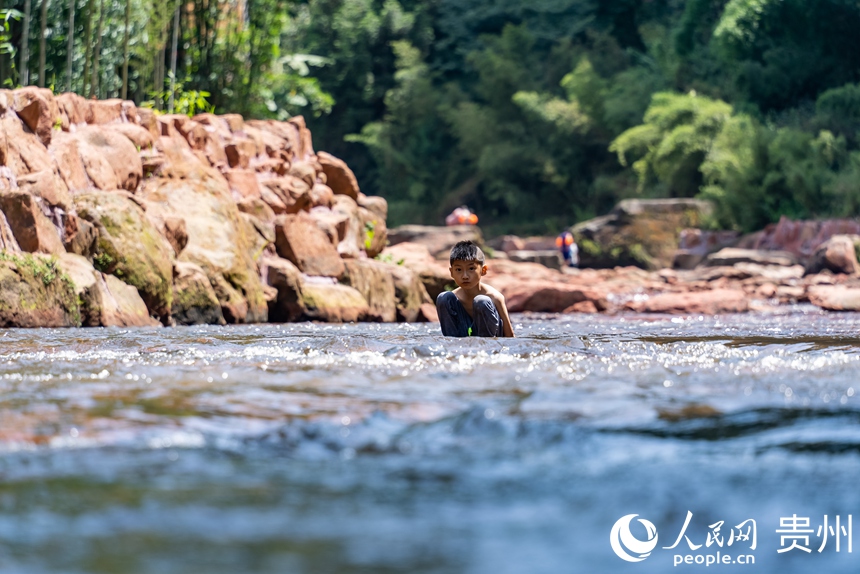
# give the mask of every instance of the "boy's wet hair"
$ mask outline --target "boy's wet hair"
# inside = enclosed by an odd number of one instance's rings
[[[474,261],[483,265],[485,260],[484,252],[472,241],[460,241],[452,247],[450,255],[450,264],[453,265],[456,260],[470,262]]]

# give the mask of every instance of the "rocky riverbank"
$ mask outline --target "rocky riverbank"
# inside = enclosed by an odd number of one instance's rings
[[[374,259],[387,243],[385,199],[362,195],[352,171],[340,159],[313,149],[311,134],[300,116],[286,121],[245,121],[238,115],[160,115],[122,100],[91,101],[72,94],[54,95],[48,90],[30,88],[0,92],[0,326],[114,326],[246,323],[310,319],[330,321],[376,320],[382,321],[434,319],[433,305],[419,278],[407,268]]]
[[[452,285],[447,269],[447,249],[460,238],[482,239],[476,227],[428,228],[408,225],[388,234],[386,200],[362,194],[351,168],[334,156],[313,150],[312,137],[301,116],[285,121],[246,121],[238,115],[162,115],[121,100],[93,101],[71,94],[54,95],[47,89],[0,90],[0,327],[191,325],[299,321],[435,321],[434,297]],[[834,236],[854,231],[853,222],[812,226],[789,223],[751,239],[686,230],[707,217],[707,205],[693,201],[624,202],[610,215],[575,227],[585,263],[609,269],[560,270],[550,238],[499,238],[487,280],[502,290],[512,312],[649,312],[709,314],[771,308],[789,302],[811,302],[829,310],[860,309],[856,236]],[[739,243],[754,250],[717,251],[721,246]],[[781,241],[790,248],[788,253],[774,253]]]

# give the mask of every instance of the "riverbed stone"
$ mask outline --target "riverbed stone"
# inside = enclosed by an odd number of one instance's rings
[[[52,254],[59,254],[65,251],[59,230],[45,215],[38,199],[31,194],[21,191],[7,191],[0,194],[0,209],[5,215],[9,225],[21,250],[32,253],[38,252]]]
[[[818,273],[825,270],[850,275],[856,274],[860,269],[856,254],[856,246],[860,244],[860,235],[835,235],[827,240],[818,247],[811,258],[806,270],[810,274]]]
[[[808,295],[810,303],[828,311],[860,311],[860,287],[852,286],[853,287],[839,285],[829,286],[822,285],[820,286],[813,286],[808,289]]]
[[[353,172],[344,161],[330,154],[321,151],[317,153],[317,157],[324,173],[326,174],[326,182],[336,195],[346,195],[357,201],[360,190],[356,177]]]
[[[91,126],[87,126],[70,135],[77,140],[79,149],[86,171],[95,185],[102,190],[108,190],[120,188],[132,192],[136,190],[143,176],[143,168],[140,156],[135,146],[125,135],[103,128]]]
[[[448,262],[442,263],[433,256],[425,245],[408,242],[404,242],[386,248],[380,256],[395,263],[400,263],[417,274],[424,285],[428,294],[434,301],[437,296],[448,288],[456,287],[450,273]]]
[[[200,266],[193,263],[182,261],[176,261],[174,267],[173,301],[171,309],[171,317],[177,325],[192,325],[211,324],[222,325],[226,323],[219,300],[205,272]]]
[[[54,125],[60,117],[60,112],[51,90],[32,86],[14,90],[13,108],[18,116],[31,131],[37,135],[42,144],[46,147],[50,144]]]
[[[367,317],[369,310],[368,303],[358,290],[346,285],[303,281],[302,288],[302,305],[304,309],[304,318],[334,323],[342,323],[359,321]]]
[[[22,252],[15,238],[14,234],[6,218],[4,213],[0,210],[0,251],[4,251],[8,253],[15,254]]]
[[[725,313],[737,313],[749,311],[749,300],[744,290],[732,288],[702,291],[679,293],[664,293],[651,297],[644,301],[632,303],[629,307],[636,312],[645,313],[659,313],[697,315],[713,315]]]
[[[276,237],[275,242],[278,255],[290,261],[304,273],[310,275],[334,277],[339,277],[343,275],[345,270],[343,262],[332,244],[324,232],[319,229],[311,217],[305,214],[279,216],[275,222]]]
[[[399,265],[395,262],[388,262],[387,271],[391,276],[394,282],[397,320],[407,322],[416,322],[422,319],[422,305],[429,304],[435,311],[435,306],[421,280],[419,275],[404,265]]]
[[[253,239],[249,237],[245,226],[240,224],[240,214],[222,177],[204,177],[200,179],[155,179],[146,181],[140,195],[148,202],[159,204],[163,212],[184,218],[188,237],[187,244],[178,259],[199,265],[206,273],[221,304],[225,320],[229,323],[248,323],[265,322],[268,311],[258,267],[249,256]]]
[[[50,257],[31,253],[14,254],[0,250],[0,328],[15,327],[31,328],[42,327],[76,327],[81,325],[80,307],[72,280],[58,266],[56,257]]]
[[[94,191],[75,196],[75,203],[79,217],[93,224],[98,231],[97,252],[94,257],[96,268],[105,273],[115,275],[123,281],[137,288],[151,314],[166,322],[169,318],[172,301],[173,249],[148,219],[142,207],[121,191],[110,192]]]
[[[305,309],[302,294],[302,275],[300,270],[291,262],[280,257],[272,256],[265,256],[262,262],[261,271],[268,285],[276,289],[277,295],[269,304],[269,320],[273,322],[288,322],[297,320],[305,315]]]
[[[367,302],[368,308],[366,319],[370,321],[381,322],[394,322],[397,317],[397,313],[394,278],[389,271],[390,265],[369,259],[345,260],[346,272],[344,276],[344,282],[358,291]]]

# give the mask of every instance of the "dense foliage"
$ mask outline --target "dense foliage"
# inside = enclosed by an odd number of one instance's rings
[[[198,101],[219,110],[270,118],[303,112],[313,130],[316,146],[344,158],[356,171],[363,190],[389,199],[392,222],[439,222],[453,207],[468,203],[491,231],[546,232],[604,212],[625,197],[709,197],[720,207],[714,225],[750,230],[787,215],[792,217],[855,216],[860,208],[860,7],[854,0],[306,0],[52,0],[44,13],[42,0],[5,0],[2,9],[16,9],[0,39],[0,75],[10,84],[37,83],[90,95],[122,96],[125,62],[128,66],[128,97],[162,107]],[[177,80],[171,85],[172,35],[178,9]],[[29,25],[26,74],[22,68],[23,30]],[[70,29],[70,8],[74,3],[75,17]]]

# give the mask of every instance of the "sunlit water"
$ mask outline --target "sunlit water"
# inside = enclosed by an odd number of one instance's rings
[[[752,554],[756,566],[711,566],[719,571],[800,573],[860,571],[860,315],[827,315],[802,306],[787,314],[710,318],[551,316],[515,317],[516,340],[444,340],[435,325],[288,325],[217,328],[49,330],[0,330],[0,572],[127,573],[359,572],[376,573],[530,573],[703,571],[703,565],[673,567],[674,554]],[[822,537],[810,534],[810,551],[778,553],[780,517],[808,517],[812,528],[853,514],[855,552],[836,552],[834,535],[820,553]],[[610,531],[618,518],[635,513],[656,525],[660,544],[642,563],[623,562],[610,548]],[[757,524],[757,548],[726,543],[731,527],[751,517]],[[724,546],[705,546],[708,526],[723,520]],[[694,514],[686,534],[700,549],[692,552],[685,541],[671,551],[689,510]],[[647,532],[634,521],[633,535],[645,541]]]

